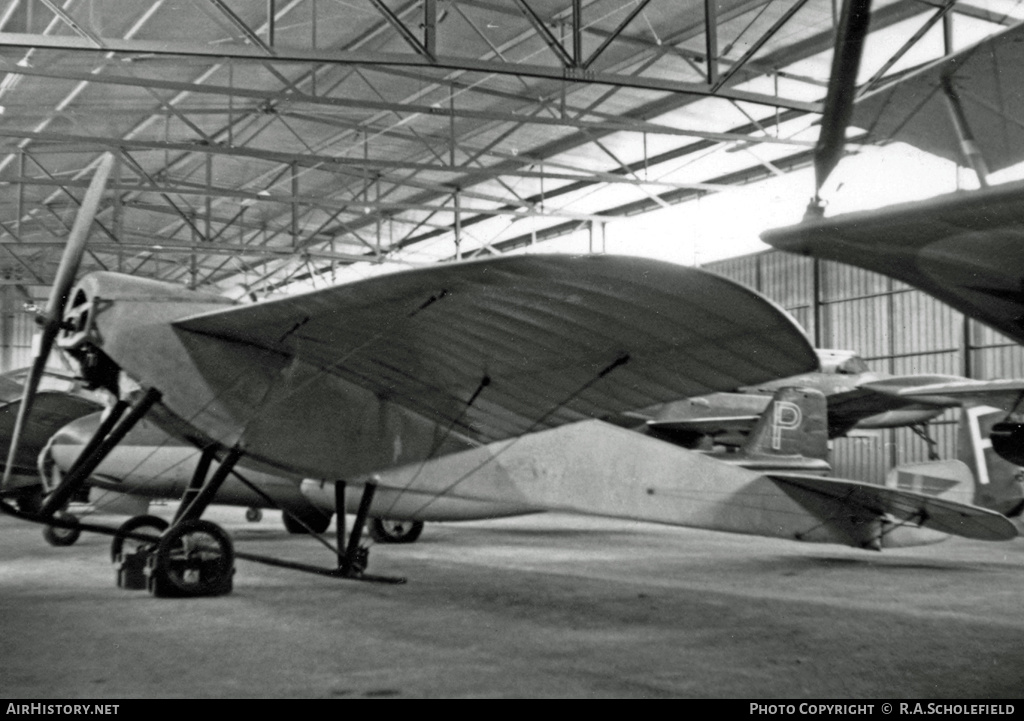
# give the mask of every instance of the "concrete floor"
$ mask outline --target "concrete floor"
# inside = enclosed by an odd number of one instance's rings
[[[0,516],[0,697],[24,699],[207,697],[581,697],[844,698],[1020,698],[1024,689],[1024,541],[995,544],[955,539],[933,546],[879,553],[598,519],[548,515],[484,523],[429,525],[417,545],[373,547],[371,571],[408,576],[406,586],[345,582],[239,560],[233,594],[217,598],[173,600],[117,589],[108,559],[108,538],[87,535],[71,549],[44,546],[39,528]],[[215,508],[207,515],[232,531],[238,549],[329,566],[331,558],[322,546],[286,535],[273,512],[257,525],[244,522],[242,509]]]

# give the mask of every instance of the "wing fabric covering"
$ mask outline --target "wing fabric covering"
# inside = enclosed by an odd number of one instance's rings
[[[1024,64],[1024,25],[1018,25],[924,68],[886,87],[867,95],[855,104],[852,125],[864,128],[872,141],[902,141],[925,151],[964,165],[959,141],[942,88],[943,77],[951,79],[968,124],[990,171],[996,171],[1024,160],[1024,75],[1019,71]]]
[[[336,376],[484,443],[533,431],[816,369],[817,359],[803,332],[787,314],[751,290],[708,272],[653,260],[632,257],[532,255],[432,266],[383,276],[273,301],[177,320],[174,328],[276,353],[321,373]]]
[[[1018,535],[1013,523],[997,512],[950,500],[908,491],[854,481],[809,475],[772,473],[768,476],[784,490],[794,489],[840,501],[845,507],[862,510],[868,517],[889,516],[899,521],[907,521],[945,533],[981,540],[1010,540]],[[802,502],[799,492],[793,496],[798,501]]]
[[[831,218],[810,220],[797,225],[764,232],[761,239],[778,249],[842,262],[896,278],[928,293],[959,310],[1024,344],[1024,253],[1020,252],[1024,241],[1024,183],[1016,182],[881,209],[845,214]]]

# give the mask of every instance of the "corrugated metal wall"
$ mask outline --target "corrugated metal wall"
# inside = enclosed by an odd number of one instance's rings
[[[708,264],[703,267],[757,289],[789,311],[806,330],[818,347],[855,350],[873,370],[896,374],[939,373],[982,379],[1024,377],[1024,348],[923,293],[884,276],[837,263],[820,261],[773,250]],[[900,464],[928,460],[928,444],[910,429],[871,431],[861,436],[834,440],[832,462],[837,475],[880,483],[890,468]],[[931,435],[941,458],[956,458],[958,413],[952,409],[931,423]]]
[[[0,285],[0,373],[28,366],[32,359],[32,338],[36,330],[34,314],[25,309],[25,297],[17,287],[10,285]]]

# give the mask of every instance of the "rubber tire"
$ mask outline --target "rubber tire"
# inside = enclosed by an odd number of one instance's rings
[[[134,539],[128,539],[125,534],[147,528],[152,529],[161,534],[169,527],[169,523],[165,519],[151,515],[139,515],[128,519],[116,531],[111,544],[111,561],[116,563],[123,550],[125,542]],[[135,541],[141,545],[146,545],[141,541]],[[155,543],[150,547],[155,547]]]
[[[77,528],[73,529],[51,526],[46,526],[43,531],[43,537],[49,545],[59,547],[66,547],[75,544],[81,535],[81,530]],[[78,520],[73,514],[58,511],[53,517],[68,520],[76,521]]]
[[[250,507],[246,510],[245,517],[248,522],[252,523],[256,523],[261,521],[263,516],[262,510],[255,508]]]
[[[415,542],[421,534],[425,524],[421,521],[398,521],[376,518],[370,518],[366,524],[366,531],[375,542],[391,544],[407,544]]]
[[[209,595],[213,593],[219,593],[226,583],[230,587],[231,576],[234,571],[234,555],[232,542],[226,531],[214,523],[200,519],[194,519],[181,522],[164,533],[155,551],[155,564],[153,572],[160,575],[162,581],[173,587],[184,597]],[[217,554],[218,570],[214,575],[204,577],[195,583],[180,576],[171,566],[172,559],[181,552],[183,539],[191,535],[203,535],[214,541],[216,549],[206,546],[207,552]]]
[[[308,525],[312,532],[319,534],[325,533],[328,529],[330,525],[332,516],[318,513],[316,515],[312,514],[305,514],[301,516],[301,520]],[[311,533],[310,531],[293,518],[291,514],[285,512],[281,514],[285,529],[291,534],[300,535]]]

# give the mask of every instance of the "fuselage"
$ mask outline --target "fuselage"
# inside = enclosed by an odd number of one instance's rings
[[[180,499],[187,488],[199,462],[200,452],[194,445],[167,433],[154,423],[142,420],[104,460],[90,478],[90,485],[107,490],[150,498]],[[312,510],[324,513],[335,513],[334,483],[241,468],[229,476],[214,498],[213,503],[265,508],[281,508],[300,518],[309,516]],[[414,493],[381,485],[375,496],[369,515],[376,517],[431,521],[479,520],[537,512],[533,506],[518,501],[500,502],[446,496],[438,497],[441,489],[419,489]],[[69,423],[54,435],[44,451],[44,463],[54,463],[63,473],[68,471],[101,423],[102,413],[92,413]],[[347,512],[356,512],[359,496],[349,493],[346,497]]]

